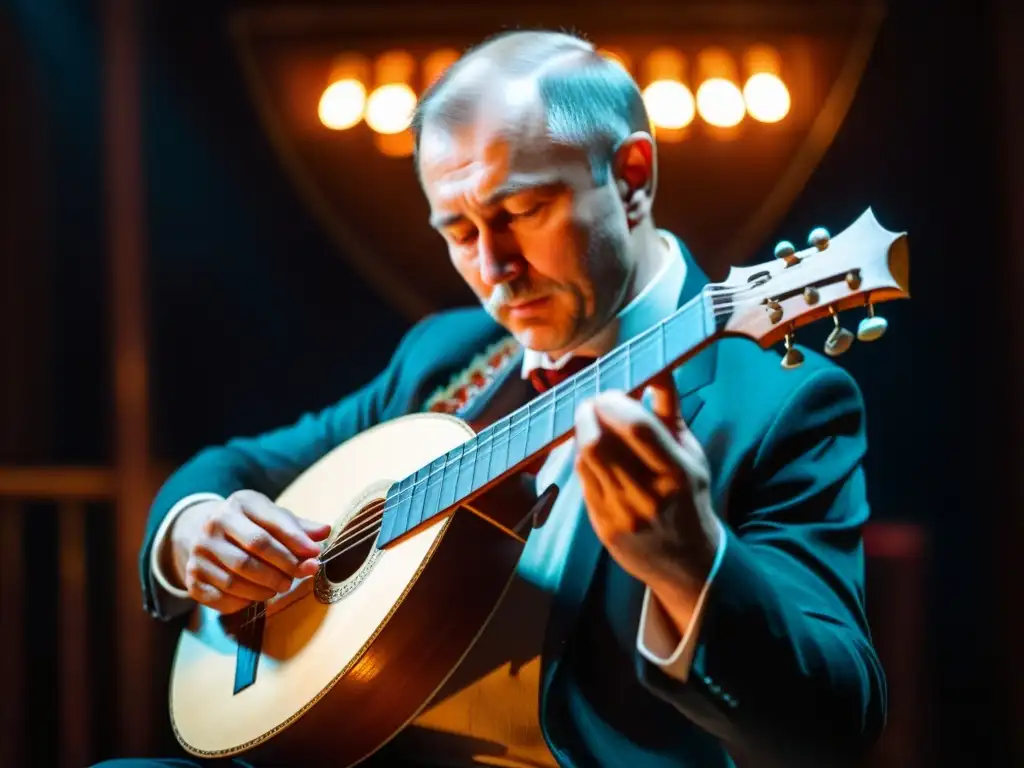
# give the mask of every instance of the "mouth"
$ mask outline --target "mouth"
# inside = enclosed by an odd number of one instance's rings
[[[544,296],[507,305],[507,309],[510,315],[517,317],[521,317],[535,313],[543,309],[549,300],[549,297]]]

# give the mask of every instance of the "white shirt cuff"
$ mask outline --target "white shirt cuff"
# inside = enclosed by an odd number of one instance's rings
[[[687,681],[697,642],[706,596],[724,556],[727,538],[720,521],[716,520],[721,532],[720,543],[710,571],[696,603],[685,634],[677,644],[678,631],[649,586],[645,590],[638,631],[637,648],[640,654],[667,674],[683,682]]]
[[[167,534],[173,522],[182,512],[198,503],[209,501],[221,501],[224,497],[213,493],[196,493],[183,498],[174,505],[165,516],[155,535],[151,551],[150,567],[154,577],[159,586],[169,594],[180,599],[192,599],[186,590],[173,586],[162,571],[160,564],[162,559],[161,555]]]

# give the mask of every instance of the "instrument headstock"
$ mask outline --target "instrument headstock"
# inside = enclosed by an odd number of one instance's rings
[[[793,345],[795,330],[824,318],[832,317],[834,327],[825,344],[825,353],[834,357],[848,350],[854,340],[873,341],[881,337],[887,328],[887,320],[875,314],[874,305],[887,301],[909,297],[909,252],[906,232],[890,232],[881,226],[870,208],[847,228],[832,238],[824,228],[813,229],[808,239],[809,247],[799,251],[785,240],[775,247],[776,261],[749,267],[734,267],[724,282],[709,286],[709,293],[716,313],[726,318],[721,329],[727,334],[748,336],[766,348],[784,340],[787,350],[782,367],[792,368],[800,364],[804,358]],[[859,323],[856,335],[840,325],[839,313],[854,308],[865,308],[867,314]]]

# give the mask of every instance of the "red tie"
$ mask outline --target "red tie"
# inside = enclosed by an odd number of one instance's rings
[[[542,393],[555,386],[593,363],[595,359],[594,357],[572,357],[561,369],[550,369],[539,367],[532,370],[529,374],[530,381],[538,393]]]

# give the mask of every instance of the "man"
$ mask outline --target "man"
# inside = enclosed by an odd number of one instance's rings
[[[549,515],[531,531],[513,589],[451,682],[404,732],[371,760],[374,764],[440,766],[821,766],[854,764],[870,749],[885,721],[886,687],[864,616],[862,527],[869,514],[862,463],[866,447],[863,406],[856,383],[824,358],[809,352],[801,369],[782,371],[777,354],[740,339],[717,342],[651,387],[644,403],[611,391],[584,403],[576,415],[575,438],[552,452],[539,470],[536,487],[560,489]],[[452,262],[485,307],[428,316],[406,335],[387,369],[357,393],[286,428],[204,450],[171,476],[154,503],[140,563],[147,610],[167,620],[200,603],[230,613],[314,573],[326,527],[297,518],[271,501],[301,472],[336,445],[374,424],[423,408],[438,386],[509,335],[516,341],[515,375],[499,380],[457,412],[468,420],[491,421],[550,383],[662,320],[697,293],[708,280],[675,236],[657,229],[650,213],[657,180],[655,147],[639,91],[629,75],[573,35],[516,31],[499,36],[468,52],[422,99],[415,118],[417,168],[435,227],[447,243]]]

